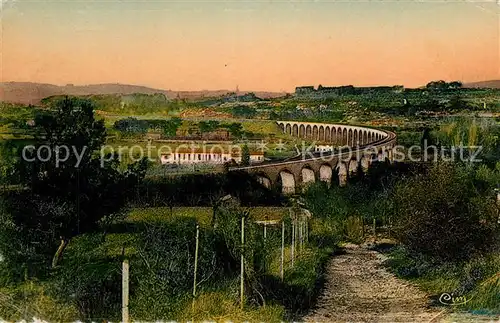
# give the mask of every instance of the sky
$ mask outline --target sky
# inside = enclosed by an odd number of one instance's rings
[[[175,90],[200,90],[233,89],[261,91],[293,91],[297,85],[404,85],[408,87],[421,86],[432,80],[461,80],[465,82],[500,79],[500,4],[492,0],[422,0],[312,1],[234,0],[230,1],[176,0],[65,0],[0,0],[3,6],[1,13],[1,80],[61,84],[125,83]]]

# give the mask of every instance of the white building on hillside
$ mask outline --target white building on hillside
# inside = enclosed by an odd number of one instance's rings
[[[316,145],[314,150],[316,151],[314,152],[330,152],[334,150],[334,146],[332,145]]]

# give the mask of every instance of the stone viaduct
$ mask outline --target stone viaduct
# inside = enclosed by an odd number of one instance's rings
[[[360,169],[366,172],[373,161],[393,160],[393,149],[396,143],[396,135],[392,132],[365,127],[335,124],[287,121],[276,121],[283,132],[293,137],[300,138],[318,145],[331,145],[336,148],[331,151],[317,151],[310,149],[303,151],[295,157],[281,161],[267,162],[261,164],[244,167],[233,167],[229,171],[244,171],[256,176],[260,183],[269,188],[280,187],[284,194],[294,194],[303,189],[309,184],[319,180],[331,185],[334,176],[338,176],[338,182],[340,186],[346,185],[348,178],[354,174]]]

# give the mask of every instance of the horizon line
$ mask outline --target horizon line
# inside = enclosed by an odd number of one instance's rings
[[[0,84],[11,83],[24,83],[44,85],[50,85],[60,87],[72,86],[79,87],[91,86],[108,85],[117,85],[141,87],[167,92],[213,92],[218,91],[235,92],[244,92],[248,93],[257,92],[284,93],[293,93],[293,91],[281,90],[263,90],[255,89],[251,90],[231,89],[225,89],[221,88],[217,89],[193,89],[185,90],[167,89],[149,85],[129,83],[114,82],[94,83],[79,84],[70,82],[65,84],[57,83],[52,83],[32,81],[1,81]],[[419,86],[408,87],[403,84],[388,84],[384,83],[367,85],[356,85],[352,83],[346,84],[325,85],[318,83],[317,85],[313,84],[308,84],[296,85],[294,91],[297,87],[312,86],[316,89],[320,86],[327,87],[340,87],[344,86],[363,87],[399,86],[403,86],[403,88],[414,89],[425,87],[426,83]],[[496,81],[500,81],[500,79],[492,79],[476,81],[470,81],[452,80],[440,79],[448,82],[451,81],[458,81],[465,85],[468,84],[480,83]],[[436,81],[440,81],[436,79],[428,82]]]

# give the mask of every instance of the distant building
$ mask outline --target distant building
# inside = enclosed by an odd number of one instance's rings
[[[300,95],[304,95],[311,94],[315,92],[314,86],[299,86],[301,87],[296,87],[295,92],[295,94]]]
[[[178,128],[176,131],[176,137],[185,138],[201,138],[201,133],[198,128],[199,127],[193,126],[192,126],[187,129],[185,128]]]
[[[146,133],[146,139],[149,140],[160,140],[162,138],[162,134],[158,132],[153,132],[149,131],[151,132]]]
[[[300,96],[305,96],[324,97],[346,95],[356,95],[372,93],[400,93],[404,91],[404,87],[400,85],[392,86],[384,86],[362,87],[355,87],[351,85],[343,86],[331,87],[327,87],[319,85],[317,89],[314,88],[314,86],[304,86],[296,87],[295,95]]]
[[[216,130],[211,132],[203,133],[201,137],[206,140],[227,140],[231,139],[231,135],[229,131],[225,129],[218,129]]]
[[[340,87],[325,87],[321,85],[319,85],[317,89],[318,92],[328,93],[331,92],[337,92],[339,88]]]
[[[181,128],[176,131],[176,137],[181,138],[199,139],[208,140],[231,140],[232,138],[231,133],[226,129],[217,129],[213,131],[201,133],[198,127],[192,127],[188,129]]]
[[[256,96],[255,93],[251,92],[240,95],[238,95],[238,92],[231,92],[233,93],[229,93],[221,99],[225,102],[250,102],[261,101],[261,99]]]
[[[162,154],[160,158],[161,164],[220,164],[228,162],[232,160],[237,163],[241,163],[242,157],[240,152],[236,149],[232,151],[223,151],[219,149],[179,149],[169,154]],[[250,152],[250,163],[257,163],[264,161],[264,152]]]

